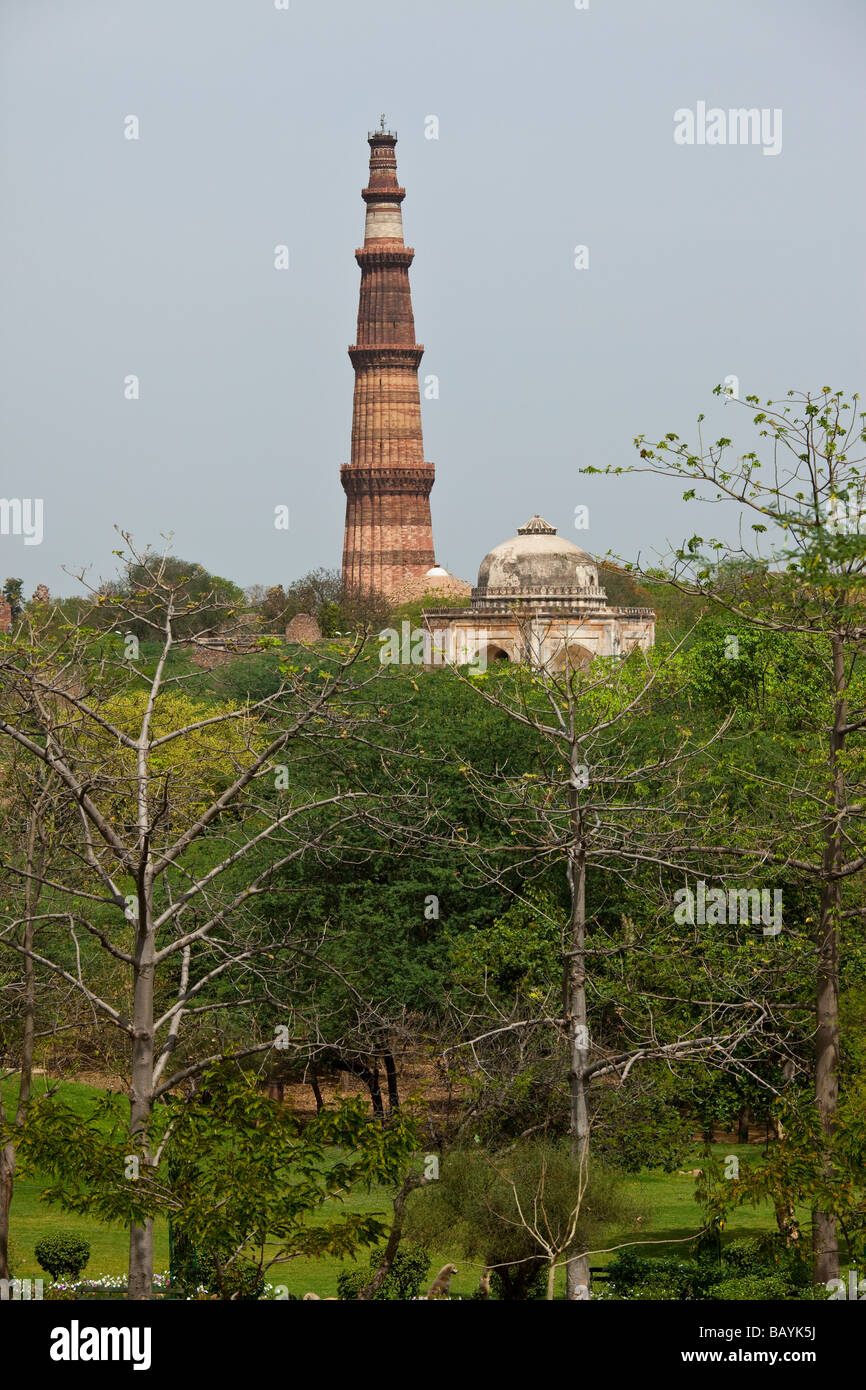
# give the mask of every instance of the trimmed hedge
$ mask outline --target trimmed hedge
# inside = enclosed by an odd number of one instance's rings
[[[809,1265],[799,1251],[786,1248],[775,1236],[733,1241],[721,1250],[719,1259],[705,1254],[694,1260],[679,1260],[674,1257],[647,1258],[627,1249],[607,1266],[610,1293],[614,1296],[643,1301],[719,1300],[724,1301],[754,1300],[769,1301],[823,1297],[825,1293],[813,1290]]]
[[[36,1243],[34,1250],[35,1258],[42,1269],[46,1271],[55,1283],[64,1277],[74,1281],[78,1279],[90,1259],[91,1247],[83,1237],[77,1234],[60,1232],[53,1235],[45,1236]]]

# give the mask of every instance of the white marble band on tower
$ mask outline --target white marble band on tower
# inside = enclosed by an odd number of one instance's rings
[[[402,212],[400,203],[374,202],[367,205],[365,224],[364,244],[368,245],[373,241],[381,239],[394,239],[403,240]]]

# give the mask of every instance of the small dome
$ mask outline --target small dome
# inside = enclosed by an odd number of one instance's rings
[[[391,597],[398,605],[429,596],[433,596],[440,599],[458,598],[463,599],[471,595],[471,585],[451,574],[448,570],[434,561],[433,566],[421,575],[405,580]]]
[[[563,591],[598,590],[598,570],[593,557],[572,542],[558,536],[556,529],[536,514],[511,538],[494,547],[483,560],[479,570],[477,589],[488,594],[522,592],[526,595],[550,590]]]

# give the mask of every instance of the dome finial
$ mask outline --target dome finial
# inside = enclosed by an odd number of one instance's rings
[[[543,534],[556,535],[556,528],[551,526],[540,515],[536,514],[520,528],[518,528],[517,534],[522,535]]]

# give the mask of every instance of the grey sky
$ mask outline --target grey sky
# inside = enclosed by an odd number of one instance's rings
[[[116,522],[145,544],[173,530],[175,552],[245,584],[287,582],[315,565],[340,565],[344,503],[338,468],[348,458],[353,376],[346,350],[355,333],[368,131],[385,111],[397,144],[418,339],[427,347],[420,374],[439,376],[440,399],[422,402],[426,455],[438,469],[431,503],[438,560],[471,580],[484,553],[536,511],[594,553],[647,551],[692,530],[698,518],[673,487],[651,479],[582,479],[580,465],[632,462],[632,436],[671,428],[688,437],[700,409],[727,434],[739,407],[714,402],[710,388],[729,374],[762,396],[827,384],[857,391],[863,385],[863,153],[866,10],[858,0],[729,0],[724,6],[687,0],[595,0],[582,12],[569,0],[378,0],[291,0],[288,13],[263,0],[0,0],[0,255],[3,496],[44,498],[45,538],[39,547],[0,535],[0,573],[74,592],[60,565],[112,572]],[[782,108],[783,148],[776,158],[754,146],[678,147],[673,139],[675,109],[707,106]],[[291,507],[289,533],[273,529],[274,506]],[[590,530],[573,531],[575,505],[590,506]],[[290,270],[273,269],[275,244],[289,245]],[[141,399],[123,399],[128,373],[140,376]],[[138,142],[123,138],[129,113],[142,123]],[[589,246],[589,269],[574,269],[575,245]],[[424,139],[425,116],[439,117],[439,140]]]

